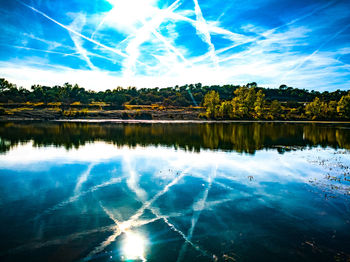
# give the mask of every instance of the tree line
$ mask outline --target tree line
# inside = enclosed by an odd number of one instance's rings
[[[268,100],[262,89],[257,89],[253,86],[241,86],[234,91],[234,97],[230,100],[221,100],[219,93],[213,90],[208,92],[203,99],[203,104],[206,109],[205,116],[210,119],[239,119],[274,120],[296,120],[300,119],[321,120],[350,120],[350,92],[348,92],[343,95],[337,100],[325,100],[321,95],[320,97],[316,96],[311,102],[304,102],[288,103],[275,100]]]
[[[207,86],[200,83],[163,88],[144,88],[138,89],[134,87],[123,88],[119,86],[112,90],[98,91],[87,90],[80,86],[67,83],[61,86],[57,85],[52,87],[39,85],[32,85],[30,90],[20,87],[1,77],[0,82],[0,103],[11,104],[31,102],[35,103],[42,102],[44,107],[50,103],[59,103],[68,106],[76,104],[89,105],[95,102],[105,103],[116,109],[123,109],[127,105],[152,105],[157,104],[166,107],[178,107],[201,106],[206,108],[205,117],[212,119],[268,119],[272,120],[279,119],[305,119],[320,120],[349,119],[350,114],[349,110],[350,96],[348,91],[337,90],[333,92],[326,91],[322,92],[295,88],[282,85],[276,89],[259,87],[254,81],[243,86],[235,85],[215,85]]]
[[[202,103],[205,94],[211,91],[215,91],[219,93],[221,99],[226,100],[231,100],[234,96],[234,91],[240,87],[239,85],[215,85],[207,86],[200,83],[163,88],[144,88],[138,89],[134,87],[130,87],[126,88],[118,87],[112,90],[108,89],[107,90],[98,92],[85,89],[76,84],[65,83],[63,86],[56,85],[52,87],[39,85],[33,85],[29,90],[9,82],[5,78],[0,78],[0,102],[5,103],[14,102],[12,103],[25,102],[57,102],[68,103],[77,102],[88,103],[93,101],[110,103],[118,105],[122,105],[126,103],[133,105],[148,105],[154,103],[163,103],[167,105],[181,106],[198,105]],[[282,85],[277,89],[258,87],[256,82],[246,84],[247,88],[254,87],[257,91],[261,90],[265,95],[265,99],[270,100],[277,100],[283,102],[291,101],[300,102],[311,102],[317,97],[324,101],[338,100],[348,92],[337,90],[333,92],[326,91],[322,92],[295,88]]]

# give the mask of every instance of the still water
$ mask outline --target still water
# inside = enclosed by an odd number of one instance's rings
[[[350,124],[240,123],[93,123],[39,122],[0,122],[0,261],[350,261]]]

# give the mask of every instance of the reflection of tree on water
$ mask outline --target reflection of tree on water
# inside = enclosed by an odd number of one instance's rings
[[[149,124],[141,123],[137,124],[115,123],[77,123],[33,122],[1,122],[0,127],[0,151],[5,152],[18,143],[32,141],[35,146],[45,146],[49,145],[62,146],[68,149],[77,148],[85,143],[100,140],[110,142],[119,146],[126,145],[132,147],[136,146],[159,145],[194,151],[205,149],[234,150],[241,153],[249,153],[254,154],[256,150],[267,148],[277,148],[281,153],[293,147],[310,147],[317,146],[350,149],[350,126],[346,124],[310,124],[270,123],[197,123],[165,124],[157,123]]]

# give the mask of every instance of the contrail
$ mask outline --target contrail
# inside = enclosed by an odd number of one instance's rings
[[[47,15],[43,12],[19,0],[15,0],[17,1],[23,5],[31,9],[35,12],[41,15],[51,21],[70,32],[92,43],[114,53],[126,58],[129,56],[120,51],[107,46],[96,41],[72,29],[67,26],[66,26],[54,19]]]
[[[222,61],[218,59],[217,55],[238,46],[248,43],[252,42],[258,39],[259,38],[250,38],[244,35],[234,33],[228,30],[214,25],[209,24],[205,24],[210,37],[210,32],[217,34],[229,36],[232,41],[235,41],[232,39],[239,39],[235,42],[241,41],[240,42],[228,47],[223,48],[219,50],[214,50],[213,49],[215,57],[211,60],[220,62]],[[198,33],[198,23],[197,21],[179,14],[174,13],[170,13],[170,17],[176,20],[178,20],[190,23],[193,27],[197,28],[196,29]],[[196,62],[200,62],[205,59],[209,57],[212,57],[213,53],[209,50],[206,54],[201,56],[201,59]],[[204,34],[200,32],[199,36],[203,36],[203,40],[206,42],[206,38],[202,35]],[[210,48],[210,43],[209,46]]]
[[[163,42],[166,47],[172,51],[183,60],[186,64],[186,65],[190,64],[188,60],[182,55],[180,51],[176,48],[168,41],[164,38],[164,36],[159,33],[156,29],[152,28],[152,32],[159,40]],[[165,11],[165,13],[169,12],[172,13],[181,5],[180,0],[178,0],[171,4]],[[163,16],[162,21],[164,18]]]
[[[312,12],[309,12],[304,15],[292,20],[291,21],[276,27],[268,30],[260,34],[259,35],[259,36],[252,39],[248,39],[248,40],[241,43],[235,44],[233,45],[219,50],[216,54],[220,54],[221,53],[242,45],[252,43],[263,38],[266,38],[270,36],[275,32],[280,29],[284,27],[289,26],[295,23],[312,15],[326,8],[332,4],[331,0],[330,2],[324,5],[314,9]],[[220,62],[224,62],[225,61],[230,60],[236,56],[234,55],[230,57],[220,60]]]
[[[246,40],[218,50],[216,50],[215,54],[218,55],[236,47],[255,42],[255,41],[271,36],[275,31],[284,27],[287,26],[291,25],[316,13],[326,8],[332,4],[334,3],[330,2],[329,3],[314,9],[314,10],[289,22],[271,29],[259,34],[259,36],[252,38],[247,38]],[[236,34],[226,29],[221,28],[216,26],[209,25],[209,31],[218,33],[219,34],[223,34],[229,36],[235,37],[239,37],[242,35]],[[218,62],[222,62],[230,60],[236,57],[235,56],[234,54],[233,56],[218,60],[220,61]],[[197,61],[199,62],[205,58],[210,56],[210,54],[206,54],[208,55],[203,56],[201,60]],[[186,21],[193,23],[190,18],[186,18]]]
[[[93,39],[95,35],[99,30],[100,28],[104,23],[108,17],[109,16],[109,12],[108,14],[103,17],[103,18],[97,26],[95,30],[91,35],[91,39]]]
[[[237,38],[246,39],[249,38],[245,35],[234,33],[224,28],[216,26],[215,25],[206,23],[205,19],[204,21],[207,28],[208,34],[213,33],[217,34],[230,36],[232,38]],[[169,14],[169,17],[173,19],[178,21],[182,21],[190,23],[192,26],[196,28],[198,23],[198,21],[187,17],[177,13],[173,13],[173,12]],[[217,52],[218,51],[214,52],[217,53]]]
[[[316,54],[327,44],[334,39],[340,34],[342,33],[350,27],[350,24],[349,24],[343,28],[335,33],[332,37],[328,38],[327,41],[323,42],[315,51],[303,59],[303,61],[301,62],[291,70],[286,73],[282,78],[282,81],[289,75],[301,67]]]
[[[105,56],[100,55],[95,53],[90,52],[86,50],[85,50],[89,56],[92,56],[107,60],[113,63],[116,63],[116,60],[111,58],[109,58]],[[78,56],[79,58],[80,54],[79,52],[72,52],[74,53],[62,54],[65,56]]]
[[[78,57],[80,56],[76,53],[67,53],[56,51],[40,49],[34,48],[23,46],[14,45],[4,44],[0,43],[0,45],[5,46],[12,47],[14,48],[27,50],[34,51],[42,52],[52,54],[56,54],[66,56],[73,56]]]
[[[207,31],[210,37],[210,33],[212,33],[229,36],[232,41],[237,41],[235,42],[241,41],[240,45],[249,42],[250,42],[257,38],[254,38],[254,39],[245,35],[240,34],[232,32],[224,28],[216,26],[212,24],[208,24],[204,19],[202,14],[202,17],[205,24],[206,30],[202,33],[203,30],[199,32],[201,36],[202,35],[206,33]],[[198,25],[198,21],[176,13],[171,13],[170,16],[172,19],[187,22],[197,29]],[[216,50],[214,50],[215,54],[216,55],[220,53],[220,51]],[[203,56],[204,57],[209,57],[211,52],[207,52],[209,53]],[[222,50],[229,49],[234,47],[227,47],[225,48],[219,50]],[[234,38],[239,39],[237,40],[233,40]],[[200,18],[199,16],[199,20],[201,20]]]
[[[201,9],[199,5],[198,0],[193,0],[195,7],[196,21],[197,19],[196,26],[196,30],[198,34],[203,40],[203,41],[207,43],[209,47],[209,53],[211,58],[214,63],[215,66],[217,67],[219,63],[218,59],[215,53],[215,48],[213,44],[212,45],[211,37],[206,20],[204,18]]]
[[[48,48],[51,50],[55,48],[60,47],[72,50],[74,50],[74,48],[70,46],[66,45],[63,44],[55,41],[52,41],[45,39],[39,37],[34,35],[33,33],[27,34],[29,33],[26,33],[22,34],[30,38],[36,40],[45,44],[50,47]]]
[[[178,49],[173,46],[170,42],[165,39],[163,35],[160,34],[157,30],[153,29],[152,28],[152,32],[156,37],[156,38],[163,42],[163,43],[166,47],[172,51],[183,60],[186,64],[190,64],[188,60],[184,57]]]
[[[91,70],[95,70],[97,69],[93,64],[88,56],[88,51],[84,48],[83,47],[82,43],[82,39],[78,36],[70,32],[69,33],[74,44],[77,50],[83,59],[87,64]],[[74,19],[74,20],[70,26],[74,31],[77,31],[77,28],[81,28],[84,26],[85,22],[85,16],[78,16],[78,17]]]
[[[79,57],[81,56],[79,52],[67,53],[57,51],[41,49],[33,48],[25,46],[12,45],[6,44],[1,44],[0,42],[0,45],[16,48],[21,49],[34,51],[47,53],[52,54],[56,54],[64,56],[70,56]],[[116,62],[115,60],[104,56],[87,51],[88,56],[92,56],[107,60],[108,60],[114,63]],[[65,48],[67,48],[66,46]]]
[[[139,46],[143,43],[149,38],[149,34],[152,33],[156,38],[162,42],[169,52],[174,52],[179,58],[187,64],[185,65],[191,65],[187,60],[176,47],[175,47],[160,34],[155,28],[159,27],[159,26],[165,18],[165,14],[174,11],[180,5],[178,0],[177,0],[164,11],[162,11],[161,15],[157,15],[154,19],[153,17],[149,22],[142,19],[138,19],[143,25],[141,29],[139,29],[136,35],[133,40],[131,40],[126,48],[127,54],[128,52],[129,57],[125,63],[125,74],[132,75],[134,70],[135,62],[140,53]]]
[[[285,26],[288,26],[293,24],[299,21],[311,16],[316,13],[328,7],[333,4],[334,4],[334,2],[330,1],[324,5],[320,6],[312,11],[311,12],[307,12],[306,14],[299,17],[287,23],[277,27],[273,29],[274,31],[281,28]]]

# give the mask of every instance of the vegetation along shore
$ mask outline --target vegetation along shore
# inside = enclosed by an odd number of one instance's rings
[[[350,91],[343,91],[339,90],[332,92],[327,91],[321,92],[294,88],[282,85],[277,89],[258,87],[255,82],[243,86],[233,85],[222,85],[204,86],[200,83],[166,88],[145,88],[137,89],[133,87],[124,88],[118,87],[116,89],[97,92],[85,89],[81,87],[67,83],[62,86],[55,86],[51,87],[38,85],[33,85],[30,90],[18,87],[4,79],[0,79],[0,119],[131,119],[176,120],[197,120],[201,119],[216,120],[308,120],[331,121],[350,121]]]

